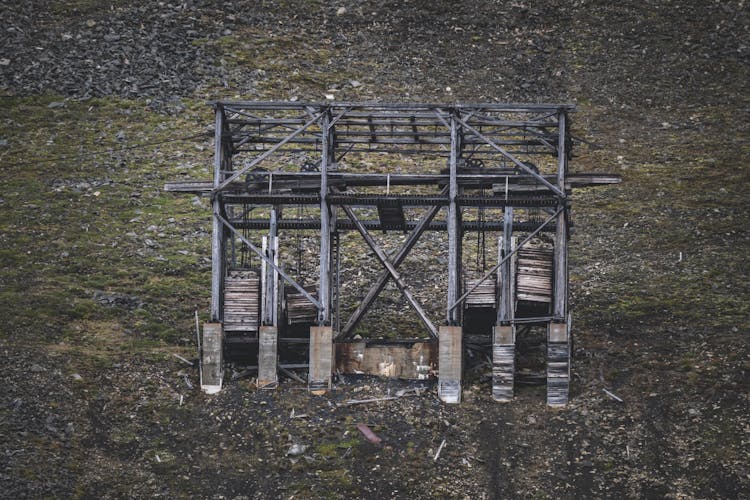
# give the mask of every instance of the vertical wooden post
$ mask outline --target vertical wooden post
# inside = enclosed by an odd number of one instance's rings
[[[461,399],[462,385],[463,363],[462,326],[443,325],[439,327],[439,353],[438,364],[439,370],[438,391],[438,395],[441,400],[446,403],[460,403]]]
[[[309,378],[308,382],[310,392],[316,395],[321,395],[331,389],[331,376],[333,368],[333,329],[329,326],[314,326],[310,328],[310,357]]]
[[[331,270],[331,213],[328,201],[328,170],[333,157],[333,148],[330,121],[330,111],[326,111],[321,117],[320,124],[322,135],[322,151],[320,185],[320,216],[321,226],[320,230],[319,281],[319,292],[318,299],[322,306],[318,313],[318,326],[310,328],[309,377],[309,390],[314,394],[322,394],[331,388],[331,377],[333,366],[333,331],[330,325],[331,315],[331,299],[330,294]]]
[[[449,201],[447,219],[448,243],[447,324],[439,327],[439,354],[438,363],[439,373],[438,396],[445,403],[459,403],[461,399],[463,366],[463,351],[461,319],[461,314],[463,307],[450,308],[459,298],[461,286],[461,249],[462,243],[459,208],[457,202],[459,191],[457,179],[458,162],[462,147],[459,126],[456,118],[453,114],[450,121],[451,147],[449,162]]]
[[[261,325],[259,329],[258,366],[258,387],[262,389],[272,389],[278,386],[277,349],[278,338],[277,311],[278,272],[263,259],[261,268],[262,278]],[[263,238],[263,252],[274,264],[278,265],[278,248],[277,225],[278,207],[274,206],[271,210],[269,236]]]
[[[211,294],[211,321],[220,323],[223,319],[222,308],[222,289],[224,273],[224,258],[225,230],[218,217],[221,212],[221,202],[219,193],[212,201],[212,212],[213,216],[212,225],[212,271]],[[227,160],[225,156],[226,150],[223,143],[224,115],[222,106],[217,103],[215,121],[215,147],[214,170],[214,187],[218,186],[223,180],[221,171],[225,167]]]
[[[515,294],[514,257],[505,261],[500,270],[500,297],[496,325],[493,330],[492,367],[492,396],[495,401],[508,402],[513,398],[514,392],[515,357],[515,326],[512,322],[515,314]],[[507,206],[504,212],[504,224],[502,240],[499,246],[499,259],[503,258],[514,250],[515,244],[512,234],[513,224],[513,207]]]
[[[567,404],[569,396],[570,364],[570,342],[569,325],[566,323],[559,323],[551,322],[548,326],[547,359],[547,405],[552,406],[559,407]]]
[[[460,295],[461,265],[461,249],[462,243],[459,208],[457,202],[459,191],[457,179],[457,166],[461,151],[461,141],[458,123],[454,116],[451,116],[450,126],[451,138],[451,148],[449,162],[449,200],[447,220],[448,244],[448,257],[447,324],[453,326],[460,324],[462,307],[451,308]]]
[[[217,393],[221,390],[223,378],[223,328],[221,323],[205,323],[203,328],[202,345],[201,374],[201,390],[208,394],[212,394]]]
[[[500,268],[500,298],[497,313],[497,324],[503,324],[508,322],[514,318],[514,287],[512,259],[507,259]],[[500,246],[499,259],[501,259],[512,252],[513,207],[507,206],[504,211],[504,221],[502,242]]]
[[[559,198],[557,209],[564,209],[557,218],[554,255],[555,263],[554,296],[553,315],[555,321],[565,321],[567,314],[568,282],[567,239],[567,203],[566,198]],[[558,186],[564,193],[565,187],[565,180],[567,164],[566,139],[567,135],[565,113],[562,109],[558,114],[559,118],[558,157]]]
[[[513,398],[514,392],[515,348],[515,327],[511,325],[497,325],[493,328],[492,367],[492,396],[495,401],[504,402],[508,402]]]
[[[259,331],[258,375],[258,388],[265,389],[275,388],[278,384],[277,363],[277,347],[278,331],[276,326],[260,326]]]
[[[263,276],[262,299],[262,324],[276,326],[277,324],[277,311],[278,300],[277,296],[278,282],[278,272],[263,260],[261,264]],[[278,213],[279,207],[275,206],[271,209],[270,215],[269,234],[268,239],[264,238],[264,246],[263,251],[266,255],[274,264],[278,265],[278,248],[277,225]]]
[[[554,285],[553,320],[548,326],[547,343],[547,403],[551,406],[562,406],[568,403],[570,372],[570,341],[569,322],[566,323],[568,310],[568,272],[567,241],[568,237],[567,222],[568,211],[565,198],[559,198],[558,203],[558,210],[563,209],[558,215],[556,227],[554,255]],[[566,126],[566,113],[561,109],[558,113],[558,187],[564,191],[565,187],[565,178],[567,171],[567,156],[566,145],[568,132]]]
[[[330,124],[330,112],[325,112],[320,120],[320,124],[322,135],[322,151],[320,185],[320,212],[321,226],[320,230],[319,281],[319,298],[322,308],[319,312],[318,324],[322,326],[330,323],[330,299],[331,235],[331,213],[328,201],[328,171],[332,156],[332,150]]]

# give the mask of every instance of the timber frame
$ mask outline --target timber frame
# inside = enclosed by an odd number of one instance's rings
[[[568,398],[570,359],[570,323],[568,297],[569,196],[572,188],[617,183],[620,177],[606,174],[573,174],[568,171],[572,150],[569,115],[576,109],[570,104],[413,104],[215,101],[215,153],[213,181],[169,182],[166,191],[197,193],[209,197],[212,205],[210,343],[204,342],[204,373],[215,374],[201,383],[215,391],[221,384],[221,362],[238,345],[256,345],[250,351],[258,361],[259,386],[274,387],[279,369],[308,368],[310,390],[318,394],[330,389],[333,370],[423,379],[438,372],[438,393],[444,402],[460,402],[467,333],[462,326],[477,306],[494,317],[487,344],[492,357],[493,399],[506,402],[513,397],[517,327],[535,325],[546,329],[546,372],[548,405],[564,405]],[[439,271],[446,274],[444,317],[437,320],[424,309],[398,270],[425,231],[447,232],[447,264]],[[424,325],[424,338],[355,339],[353,333],[389,280],[393,282]],[[339,234],[356,230],[382,267],[380,275],[347,318],[341,318],[340,251]],[[301,231],[318,235],[315,288],[304,285],[290,268],[278,242],[288,235]],[[497,233],[498,261],[473,281],[464,276],[463,241],[467,232]],[[408,233],[399,251],[388,254],[372,236],[375,230]],[[309,345],[307,359],[283,360],[284,343]],[[530,254],[530,267],[519,267],[518,259],[544,235],[548,249]],[[255,255],[261,270],[244,274],[239,250]],[[542,291],[519,299],[519,283],[524,279]],[[292,322],[299,321],[307,335],[285,334]],[[486,209],[491,217],[473,219],[466,214]],[[518,306],[526,300],[538,302],[531,309]],[[388,358],[387,368],[377,360]],[[221,343],[215,340],[222,326]]]

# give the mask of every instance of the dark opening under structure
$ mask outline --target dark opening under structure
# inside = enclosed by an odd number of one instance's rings
[[[619,175],[570,173],[572,145],[569,116],[575,107],[567,104],[389,104],[367,103],[216,102],[214,180],[167,183],[166,191],[198,193],[210,197],[213,211],[211,305],[210,322],[203,326],[203,388],[211,392],[221,387],[223,357],[246,357],[257,364],[259,387],[275,387],[279,370],[307,368],[309,389],[317,394],[329,390],[333,371],[411,378],[438,376],[439,397],[446,402],[459,403],[466,355],[483,349],[491,356],[494,400],[508,401],[513,397],[519,332],[542,329],[548,405],[564,405],[568,399],[571,336],[568,297],[569,196],[573,188],[620,183]],[[423,327],[424,334],[399,339],[399,322],[394,318],[393,335],[369,339],[362,321],[389,282],[394,284]],[[415,246],[430,231],[446,236],[432,253],[431,272],[440,277],[442,310],[437,317],[420,299],[402,266]],[[347,297],[346,249],[341,241],[353,232],[362,238],[359,247],[374,255],[380,271],[365,293]],[[401,235],[397,248],[389,250],[377,239],[383,234]],[[482,266],[467,266],[466,245],[473,247]]]

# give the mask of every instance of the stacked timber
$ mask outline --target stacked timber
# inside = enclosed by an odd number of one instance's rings
[[[515,352],[515,344],[493,344],[492,349],[492,396],[495,401],[507,402],[513,398],[514,388]]]
[[[247,270],[230,271],[224,282],[224,332],[257,332],[259,325],[260,303],[260,279],[256,272]]]
[[[552,294],[552,283],[553,249],[549,246],[525,246],[518,251],[517,288],[517,299],[535,302],[551,303]]]
[[[285,301],[287,325],[304,324],[312,324],[316,322],[318,310],[316,306],[312,303],[301,293],[297,291],[294,287],[285,286]],[[315,287],[303,287],[309,294],[317,298],[317,291]]]
[[[547,349],[547,401],[550,406],[563,406],[567,404],[568,400],[569,385],[570,365],[570,348],[569,343],[548,342]]]
[[[481,283],[466,297],[465,304],[465,308],[494,308],[496,305],[496,284],[497,280],[496,276],[492,275]],[[470,279],[466,281],[466,290],[471,290],[479,281],[479,279]]]

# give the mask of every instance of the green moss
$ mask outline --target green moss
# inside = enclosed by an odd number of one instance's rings
[[[356,447],[360,442],[358,438],[350,438],[352,439],[336,442],[329,442],[320,444],[315,447],[317,453],[324,457],[331,458],[339,456],[339,454],[347,449]]]

